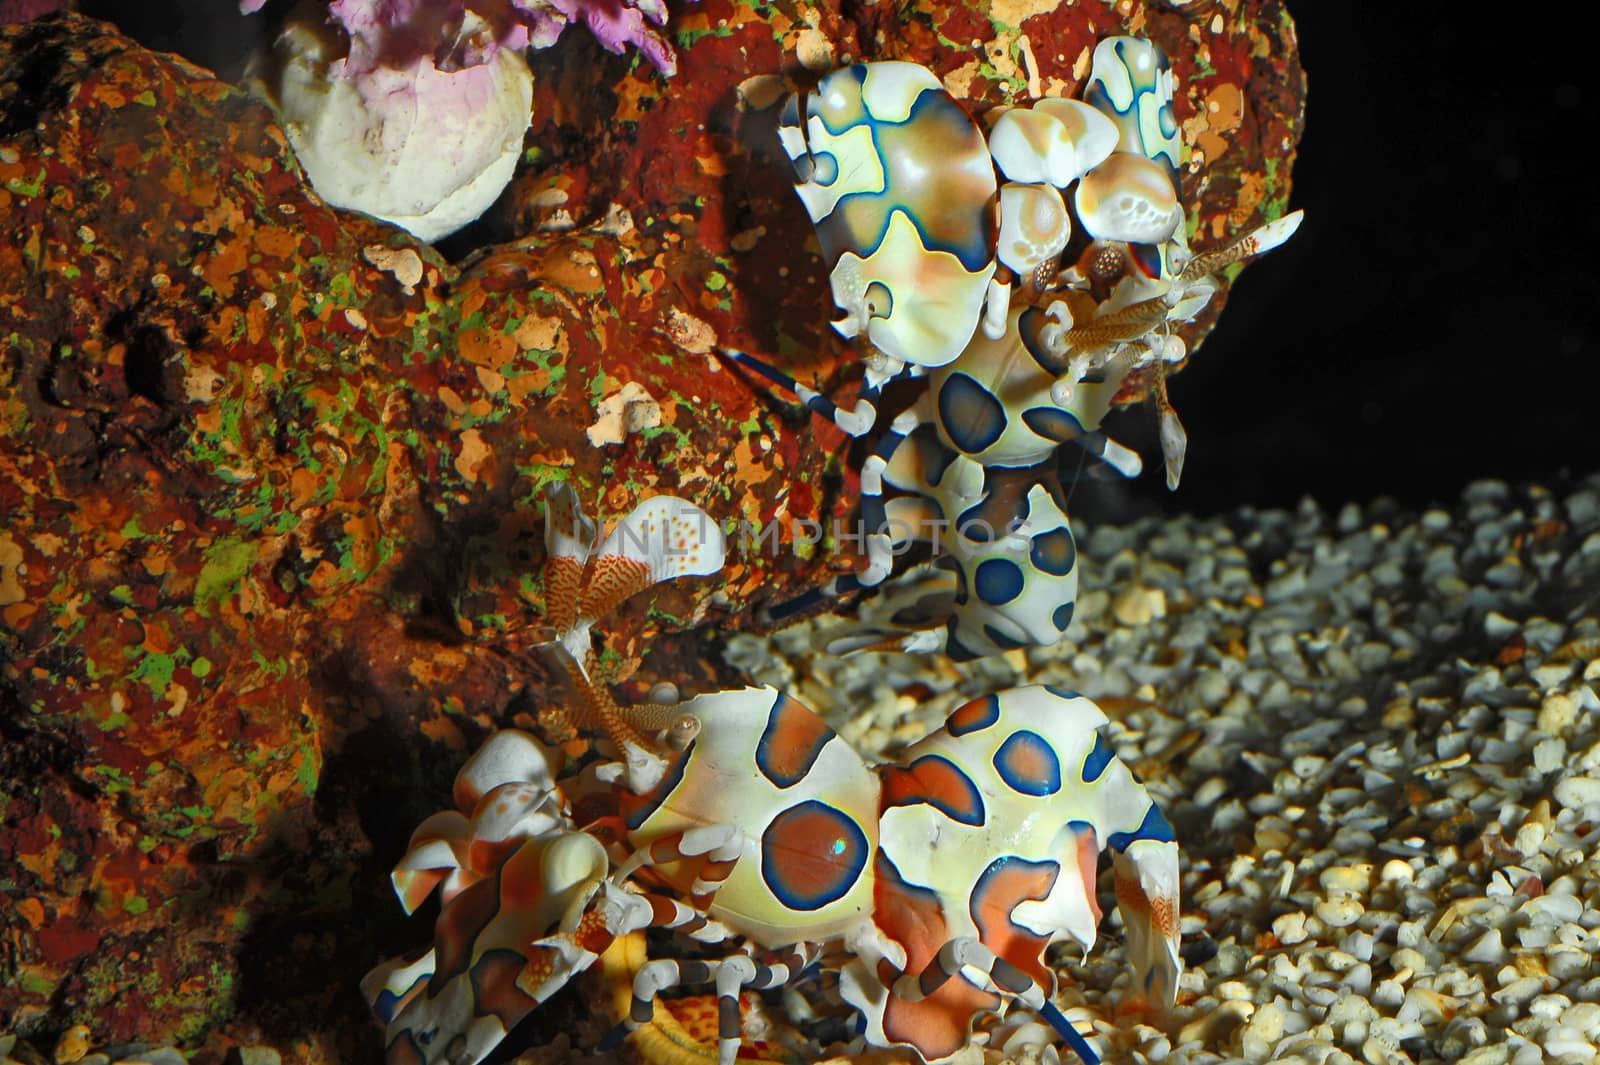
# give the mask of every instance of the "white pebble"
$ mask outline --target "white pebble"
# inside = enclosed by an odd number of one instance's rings
[[[1324,900],[1316,904],[1314,911],[1317,918],[1329,927],[1342,928],[1353,924],[1360,919],[1365,910],[1360,900],[1348,895]]]
[[[1481,1018],[1473,1016],[1458,1016],[1446,1026],[1440,1047],[1441,1056],[1449,1060],[1462,1057],[1465,1051],[1484,1047],[1488,1039],[1487,1027]]]
[[[1404,987],[1395,979],[1388,979],[1380,982],[1374,990],[1371,996],[1372,1002],[1378,1007],[1391,1010],[1396,1009],[1403,1003],[1405,995]]]
[[[1319,881],[1323,889],[1331,894],[1342,893],[1353,895],[1361,895],[1366,893],[1370,885],[1372,870],[1371,864],[1334,865],[1324,870],[1319,876]]]
[[[1385,882],[1400,882],[1409,883],[1414,881],[1415,875],[1411,865],[1406,861],[1396,858],[1388,860],[1384,865],[1380,873],[1380,879]]]
[[[1399,948],[1390,957],[1390,963],[1398,973],[1403,970],[1408,970],[1412,973],[1423,972],[1427,971],[1430,967],[1426,958],[1419,950],[1412,948]],[[1403,981],[1405,977],[1397,975],[1397,979]]]
[[[1568,1007],[1562,1014],[1560,1022],[1564,1025],[1579,1031],[1592,1038],[1600,1033],[1600,1005],[1593,1002],[1577,1002]]]
[[[1597,1051],[1593,1043],[1583,1033],[1563,1025],[1556,1025],[1547,1032],[1542,1041],[1543,1048],[1552,1058],[1570,1060],[1593,1060]]]
[[[1193,800],[1199,807],[1206,808],[1214,806],[1227,792],[1229,785],[1226,779],[1220,776],[1211,776],[1194,792]]]
[[[1564,732],[1573,726],[1577,719],[1578,709],[1574,700],[1569,694],[1557,693],[1546,697],[1540,709],[1537,719],[1537,727],[1543,732],[1554,735]]]
[[[1374,942],[1374,938],[1368,933],[1356,931],[1346,935],[1339,944],[1341,950],[1346,951],[1360,961],[1367,962],[1372,961]]]
[[[1242,1048],[1246,1057],[1255,1060],[1263,1060],[1269,1056],[1274,1046],[1283,1038],[1285,1025],[1285,1013],[1282,1007],[1275,1002],[1258,1007],[1251,1018],[1243,1027],[1240,1034]]]
[[[1253,991],[1248,985],[1241,981],[1229,980],[1218,985],[1215,992],[1222,1001],[1251,1001],[1253,997]]]
[[[1521,627],[1519,623],[1496,611],[1490,610],[1484,618],[1484,629],[1486,635],[1495,640],[1503,640],[1518,632]]]
[[[1352,994],[1342,999],[1330,1008],[1325,1019],[1326,1023],[1336,1027],[1358,1022],[1364,1026],[1379,1016],[1377,1012],[1362,994]]]
[[[1352,955],[1341,949],[1332,949],[1321,955],[1320,962],[1327,971],[1335,973],[1343,973],[1357,964],[1357,959]]]
[[[1412,1023],[1418,1022],[1430,1025],[1441,1023],[1454,1015],[1459,1005],[1457,1000],[1429,989],[1415,986],[1407,991],[1405,1000],[1396,1016],[1397,1021]]]
[[[1556,801],[1565,807],[1574,808],[1600,806],[1600,779],[1587,776],[1570,776],[1556,783],[1552,794]]]
[[[1526,858],[1530,858],[1539,853],[1547,836],[1547,831],[1544,824],[1537,821],[1529,820],[1519,827],[1515,835],[1513,843],[1518,852]]]
[[[1292,912],[1278,917],[1272,923],[1273,933],[1280,943],[1287,945],[1293,945],[1304,941],[1307,937],[1306,923],[1307,915],[1301,912]]]
[[[1530,676],[1538,686],[1541,691],[1553,691],[1563,686],[1574,670],[1575,663],[1568,662],[1542,664],[1530,671]]]
[[[1590,975],[1590,957],[1588,953],[1574,946],[1563,944],[1554,944],[1545,950],[1543,955],[1546,966],[1551,976],[1560,981],[1571,981]]]
[[[1528,926],[1517,929],[1517,938],[1520,945],[1526,949],[1535,950],[1542,950],[1556,941],[1556,930],[1549,926]]]
[[[1341,985],[1354,995],[1364,996],[1370,993],[1372,985],[1372,970],[1370,964],[1364,962],[1360,962],[1345,973],[1341,981]]]
[[[1533,919],[1554,922],[1577,922],[1584,912],[1584,905],[1581,899],[1574,895],[1551,894],[1547,893],[1527,900],[1518,910]]]
[[[1548,737],[1535,744],[1533,754],[1534,768],[1541,773],[1548,773],[1561,769],[1565,764],[1567,752],[1566,742],[1558,737]]]
[[[1528,1042],[1519,1041],[1511,1058],[1511,1065],[1543,1065],[1544,1061],[1542,1054],[1538,1045]]]
[[[1398,1049],[1382,1039],[1375,1037],[1368,1037],[1361,1046],[1362,1057],[1371,1065],[1409,1065],[1411,1059],[1398,1051]]]
[[[1529,1005],[1528,1012],[1532,1016],[1554,1021],[1558,1020],[1571,1005],[1571,999],[1564,995],[1551,993],[1537,996]]]
[[[1500,930],[1492,928],[1486,931],[1460,955],[1464,961],[1482,964],[1502,964],[1509,959],[1509,953],[1504,945]]]
[[[1512,980],[1490,996],[1496,1003],[1524,1005],[1547,988],[1545,979],[1537,976],[1525,976]]]

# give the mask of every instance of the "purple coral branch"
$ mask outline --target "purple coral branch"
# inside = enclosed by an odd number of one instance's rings
[[[424,56],[449,57],[441,69],[473,66],[488,62],[499,48],[550,47],[569,24],[582,21],[607,50],[620,55],[632,43],[666,76],[676,72],[675,56],[666,39],[650,24],[663,25],[667,14],[663,0],[511,0],[509,16],[504,5],[461,0],[330,0],[329,13],[351,37],[351,52],[344,69],[346,77],[364,74],[380,64],[403,67]],[[485,40],[458,40],[463,19],[469,9],[491,25]],[[268,0],[238,0],[242,14],[258,12]]]
[[[604,48],[616,54],[622,54],[625,44],[632,43],[663,73],[670,76],[676,72],[675,57],[669,45],[646,21],[646,17],[659,25],[665,21],[665,7],[657,0],[638,0],[637,7],[619,0],[550,0],[551,4],[570,20],[582,19]]]
[[[24,23],[55,11],[65,9],[68,5],[62,0],[0,0],[0,24]]]

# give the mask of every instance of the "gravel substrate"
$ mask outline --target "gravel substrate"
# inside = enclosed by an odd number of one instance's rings
[[[1164,1023],[1124,1008],[1128,978],[1107,877],[1100,885],[1110,928],[1087,959],[1062,956],[1060,1003],[1076,1021],[1092,1020],[1106,1060],[1202,1065],[1231,1060],[1384,1065],[1448,1061],[1479,1065],[1594,1062],[1600,1041],[1600,474],[1564,494],[1481,481],[1454,506],[1414,514],[1382,502],[1328,514],[1308,503],[1293,512],[1245,510],[1211,519],[1176,517],[1080,531],[1082,584],[1075,622],[1060,645],[955,667],[941,658],[864,654],[838,659],[808,650],[827,618],[766,637],[734,636],[727,657],[756,681],[790,689],[872,758],[922,737],[969,697],[1032,681],[1058,684],[1097,699],[1112,719],[1113,746],[1141,774],[1174,825],[1183,853],[1183,972],[1176,1015]],[[588,1054],[610,1024],[595,1010],[583,1035],[529,1048],[517,1062],[545,1064],[617,1060]],[[995,1064],[1005,1055],[973,1048],[965,1065]],[[23,1048],[0,1036],[0,1061],[21,1060]],[[901,1055],[870,1051],[855,1061],[909,1060]]]
[[[1115,929],[1084,962],[1063,957],[1062,1005],[1085,1006],[1111,1059],[1180,1063],[1271,1060],[1382,1065],[1458,1060],[1474,1065],[1592,1062],[1600,1045],[1600,696],[1600,476],[1564,494],[1480,481],[1455,506],[1411,514],[1384,502],[1327,513],[1307,502],[1294,512],[1247,510],[1211,519],[1177,517],[1080,532],[1084,579],[1075,623],[1059,646],[958,667],[908,656],[817,657],[808,652],[813,626],[733,640],[729,657],[759,681],[790,688],[873,756],[920,737],[969,696],[1033,680],[1063,685],[1099,700],[1112,719],[1116,750],[1138,769],[1175,826],[1183,853],[1183,973],[1176,1021],[1162,1030],[1115,1017],[1127,978]]]

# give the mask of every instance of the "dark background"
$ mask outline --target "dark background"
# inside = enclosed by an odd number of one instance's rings
[[[1190,448],[1181,489],[1168,501],[1159,475],[1149,473],[1130,489],[1135,500],[1173,510],[1212,512],[1244,504],[1291,506],[1307,495],[1328,508],[1388,495],[1411,507],[1454,500],[1471,480],[1488,477],[1558,486],[1567,478],[1600,471],[1600,418],[1595,417],[1597,352],[1594,324],[1600,308],[1596,166],[1577,162],[1597,150],[1592,35],[1561,14],[1587,5],[1540,7],[1554,22],[1525,26],[1506,8],[1492,18],[1455,5],[1377,5],[1328,0],[1289,0],[1308,77],[1308,114],[1290,202],[1308,215],[1295,238],[1245,272],[1215,332],[1171,385],[1172,399],[1189,432]],[[1160,461],[1153,432],[1131,432],[1150,469]]]
[[[1600,201],[1596,166],[1578,161],[1598,148],[1589,32],[1571,18],[1587,4],[1550,5],[1536,27],[1449,6],[1290,0],[1309,82],[1308,117],[1290,201],[1308,216],[1295,238],[1243,274],[1217,330],[1170,386],[1191,441],[1182,486],[1174,495],[1165,490],[1153,417],[1141,410],[1117,415],[1110,429],[1146,457],[1147,474],[1135,483],[1084,482],[1077,502],[1086,516],[1122,516],[1157,510],[1213,513],[1243,505],[1292,506],[1308,495],[1328,509],[1387,495],[1412,508],[1454,500],[1469,481],[1486,477],[1556,486],[1600,469],[1600,420],[1593,417],[1597,348],[1592,322],[1600,311]],[[148,44],[181,52],[227,76],[236,76],[254,40],[241,32],[235,0],[184,0],[164,4],[85,0],[83,10],[113,20]],[[245,22],[262,34],[268,19],[254,15]]]

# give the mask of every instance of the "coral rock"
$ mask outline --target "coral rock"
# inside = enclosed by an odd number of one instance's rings
[[[536,158],[498,208],[510,242],[457,267],[390,226],[329,208],[307,190],[266,107],[199,68],[140,48],[101,24],[66,13],[0,29],[0,635],[0,867],[7,870],[0,916],[0,1025],[30,1036],[82,1021],[107,1040],[184,1041],[212,1062],[232,1043],[294,1045],[298,1060],[347,1060],[371,1046],[354,986],[374,959],[417,937],[393,919],[385,872],[470,747],[494,725],[527,720],[553,683],[530,653],[542,606],[539,495],[548,480],[569,479],[591,514],[612,521],[649,494],[680,494],[725,523],[813,522],[848,513],[854,488],[833,429],[790,413],[709,352],[718,342],[780,357],[801,379],[836,387],[852,378],[852,358],[825,335],[829,294],[808,221],[787,180],[760,74],[808,76],[849,58],[906,58],[929,64],[974,111],[1034,93],[1076,94],[1098,37],[1135,31],[1155,38],[1175,61],[1186,140],[1201,149],[1183,179],[1200,248],[1282,209],[1300,118],[1301,76],[1281,3],[1210,6],[1197,23],[1164,8],[1009,0],[863,5],[760,6],[740,0],[700,0],[670,22],[680,73],[669,81],[575,33],[533,56]],[[672,582],[628,605],[612,626],[608,654],[646,657],[646,675],[705,680],[696,640],[657,634],[811,587],[849,558],[795,550],[788,531],[779,543],[732,540],[721,577]],[[620,443],[590,442],[607,396],[648,396],[649,417],[623,417]]]

